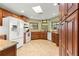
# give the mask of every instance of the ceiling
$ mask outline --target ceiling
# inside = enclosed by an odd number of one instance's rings
[[[58,16],[59,12],[59,6],[57,5],[52,4],[54,3],[0,3],[0,7],[8,10],[12,12],[17,13],[17,14],[26,16],[32,19],[42,20],[47,19],[54,18],[52,17]],[[36,6],[41,6],[42,10],[43,8],[43,12],[44,13],[40,14],[35,13],[33,9],[31,8]],[[23,11],[25,12],[22,12]]]

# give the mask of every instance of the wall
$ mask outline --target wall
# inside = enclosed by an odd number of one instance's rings
[[[47,22],[48,26],[48,31],[54,31],[51,27],[51,22],[58,22],[59,21],[59,17],[55,17],[47,21],[48,23]],[[29,22],[30,23],[31,22],[38,23],[38,28],[40,29],[36,30],[32,30],[31,28],[31,31],[43,31],[41,28],[42,21],[40,20],[34,20],[30,19]]]

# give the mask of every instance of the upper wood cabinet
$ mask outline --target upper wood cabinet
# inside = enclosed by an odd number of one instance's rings
[[[60,14],[63,14],[59,16],[61,17],[60,23],[59,34],[59,50],[60,48],[59,52],[61,56],[62,55],[63,57],[63,55],[68,56],[79,56],[79,36],[78,38],[79,34],[79,24],[78,26],[79,20],[78,22],[79,18],[79,4],[77,3],[67,3],[65,6],[65,2],[64,4],[61,4],[59,6],[60,10]],[[62,5],[67,8],[65,9],[67,10],[63,9]]]
[[[79,8],[77,3],[67,3],[67,15],[69,15],[73,13],[73,12]]]
[[[3,18],[9,16],[13,15],[11,14],[13,13],[8,12],[10,11],[3,10]]]
[[[28,17],[23,16],[19,16],[19,18],[26,22],[28,21]]]
[[[68,16],[69,18],[69,14],[70,15],[79,8],[78,6],[79,4],[77,3],[60,3],[59,6],[60,17],[60,21],[61,21],[65,20]]]
[[[67,12],[67,3],[63,4],[65,3],[61,3],[60,5],[59,3],[59,9],[60,17],[60,21],[64,20],[66,18]]]
[[[2,26],[2,9],[0,9],[0,26]]]
[[[5,10],[1,8],[0,9],[0,26],[2,26],[2,19],[8,16],[11,16],[11,13],[6,10]]]
[[[7,10],[0,8],[0,26],[2,26],[2,19],[8,16],[10,16],[23,20],[25,22],[27,22],[28,18],[28,17],[18,15],[14,13],[10,12]]]

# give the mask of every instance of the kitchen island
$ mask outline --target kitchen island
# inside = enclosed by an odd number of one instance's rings
[[[0,39],[0,56],[16,56],[16,49],[17,51],[16,46],[17,42],[6,40]]]

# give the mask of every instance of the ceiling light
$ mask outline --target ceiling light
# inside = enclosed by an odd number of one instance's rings
[[[41,7],[40,6],[36,6],[31,8],[33,9],[35,13],[43,13],[43,11]]]
[[[22,13],[24,13],[23,9],[21,12]]]
[[[54,6],[59,5],[57,3],[53,3]]]

